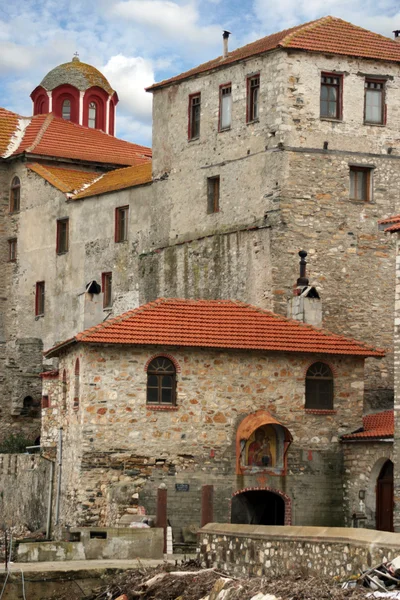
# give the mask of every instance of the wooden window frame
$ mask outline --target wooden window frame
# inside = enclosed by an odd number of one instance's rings
[[[370,202],[372,199],[372,168],[367,166],[350,165],[349,170],[349,199],[359,202]],[[365,182],[365,193],[362,198],[358,198],[356,193],[353,197],[351,194],[351,188],[352,174],[358,173],[361,172],[366,174]],[[357,189],[357,179],[355,175],[355,189]]]
[[[197,106],[200,114],[201,112],[201,93],[200,92],[189,95],[188,110],[188,141],[200,139],[200,120],[201,116],[199,113],[198,123],[198,129],[197,136],[194,130],[196,121],[195,114]],[[198,98],[199,102],[195,103]]]
[[[69,98],[64,98],[61,103],[61,117],[62,119],[67,121],[71,121],[72,109],[72,102],[71,98],[67,97]],[[67,102],[69,102],[69,114],[68,118],[64,116],[64,104]]]
[[[218,127],[218,131],[221,132],[230,130],[232,125],[232,108],[233,104],[232,91],[232,85],[230,81],[219,86],[219,108]],[[222,99],[224,95],[224,90],[230,89],[231,105],[231,118],[229,126],[222,127]]]
[[[146,400],[147,406],[154,406],[165,407],[176,406],[176,387],[177,381],[176,372],[176,368],[172,360],[165,356],[156,356],[149,364],[147,370]],[[170,370],[162,370],[154,368],[153,365],[154,364],[161,360],[167,361],[170,365]],[[164,389],[171,390],[171,402],[162,402],[162,390]],[[172,384],[171,388],[163,386],[162,378],[165,376],[172,376]],[[149,401],[149,389],[157,389],[157,402]],[[151,376],[157,377],[157,386],[149,386],[149,380]]]
[[[366,77],[364,83],[364,124],[369,125],[373,125],[382,126],[386,125],[386,80],[370,77]],[[367,84],[370,83],[382,85],[381,92],[381,122],[368,121],[366,118],[367,106]]]
[[[129,213],[129,204],[124,206],[118,207],[115,210],[115,242],[120,243],[124,242],[128,240]],[[123,213],[125,216],[125,227],[122,227],[122,221],[121,216]]]
[[[57,224],[56,253],[59,255],[68,253],[69,249],[69,218],[57,219]],[[65,237],[63,237],[63,228],[65,224]]]
[[[207,178],[207,214],[212,214],[220,212],[220,175],[218,175]]]
[[[103,309],[111,308],[113,303],[112,300],[112,272],[103,272],[102,275],[102,281],[103,303]]]
[[[258,73],[247,77],[247,85],[246,83],[247,91],[246,118],[246,123],[251,123],[259,121],[259,111],[260,89],[260,74]],[[257,103],[254,102],[254,96],[255,90],[258,90],[258,98]],[[252,81],[258,79],[258,85],[252,87]],[[257,116],[254,115],[254,109],[256,103],[257,105]]]
[[[330,120],[341,121],[343,118],[343,74],[339,73],[325,72],[321,72],[320,81],[320,119],[324,120],[325,119]],[[336,116],[333,117],[328,115],[326,116],[321,114],[321,104],[322,88],[323,86],[336,88],[338,90],[337,99]],[[324,83],[323,78],[333,78],[338,79],[338,84]]]
[[[17,258],[17,238],[12,238],[8,240],[8,261],[11,262],[16,262]]]
[[[307,410],[334,411],[334,381],[333,372],[329,365],[321,361],[315,361],[307,370],[305,381],[305,409]],[[327,403],[321,404],[320,398],[316,399],[316,395],[318,395],[318,390],[320,386],[314,384],[320,382],[327,382],[325,393],[329,393],[330,396]],[[329,376],[318,376],[309,374],[311,370],[320,365],[323,366],[325,370],[329,372]]]
[[[44,316],[45,312],[45,281],[36,281],[35,302],[35,316],[37,317]]]
[[[44,394],[43,396],[42,394],[42,407],[43,409],[52,407],[51,406],[50,403],[50,398],[48,394]]]
[[[88,127],[92,129],[96,129],[98,125],[98,103],[93,100],[91,100],[88,105]],[[95,113],[94,120],[94,124],[92,127],[90,124],[91,120],[90,113],[92,103],[94,105]]]
[[[19,176],[14,176],[11,183],[10,190],[10,213],[18,213],[20,210],[21,183]]]

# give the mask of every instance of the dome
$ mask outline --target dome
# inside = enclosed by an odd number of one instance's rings
[[[74,56],[72,61],[60,65],[51,70],[43,79],[40,84],[45,90],[50,91],[63,84],[69,84],[75,87],[81,91],[85,91],[94,86],[100,87],[108,93],[106,94],[113,95],[114,91],[105,77],[98,69],[88,64],[81,62],[77,56]]]

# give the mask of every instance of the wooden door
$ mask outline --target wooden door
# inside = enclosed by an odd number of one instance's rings
[[[376,496],[376,529],[384,531],[393,531],[393,464],[389,459],[383,466],[377,481]]]

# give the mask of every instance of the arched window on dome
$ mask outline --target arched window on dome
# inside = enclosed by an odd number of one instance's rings
[[[65,99],[62,104],[62,118],[66,120],[71,120],[71,102],[69,99]]]
[[[331,369],[327,364],[320,362],[316,362],[309,367],[306,376],[306,390],[305,409],[333,410],[333,375]]]
[[[92,101],[89,105],[88,114],[88,127],[91,128],[96,128],[97,103],[96,105],[96,103]]]

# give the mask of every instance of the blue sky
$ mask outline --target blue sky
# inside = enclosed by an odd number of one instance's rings
[[[398,0],[284,0],[170,0],[9,0],[0,2],[0,105],[24,115],[31,114],[30,93],[49,70],[59,64],[70,60],[77,50],[82,61],[92,64],[102,71],[119,94],[120,102],[117,109],[117,136],[137,142],[151,145],[151,95],[144,92],[144,87],[170,76],[174,75],[221,54],[222,45],[221,36],[223,28],[231,31],[230,50],[276,31],[329,14],[345,19],[368,29],[390,36],[393,29],[400,29],[400,6]]]

